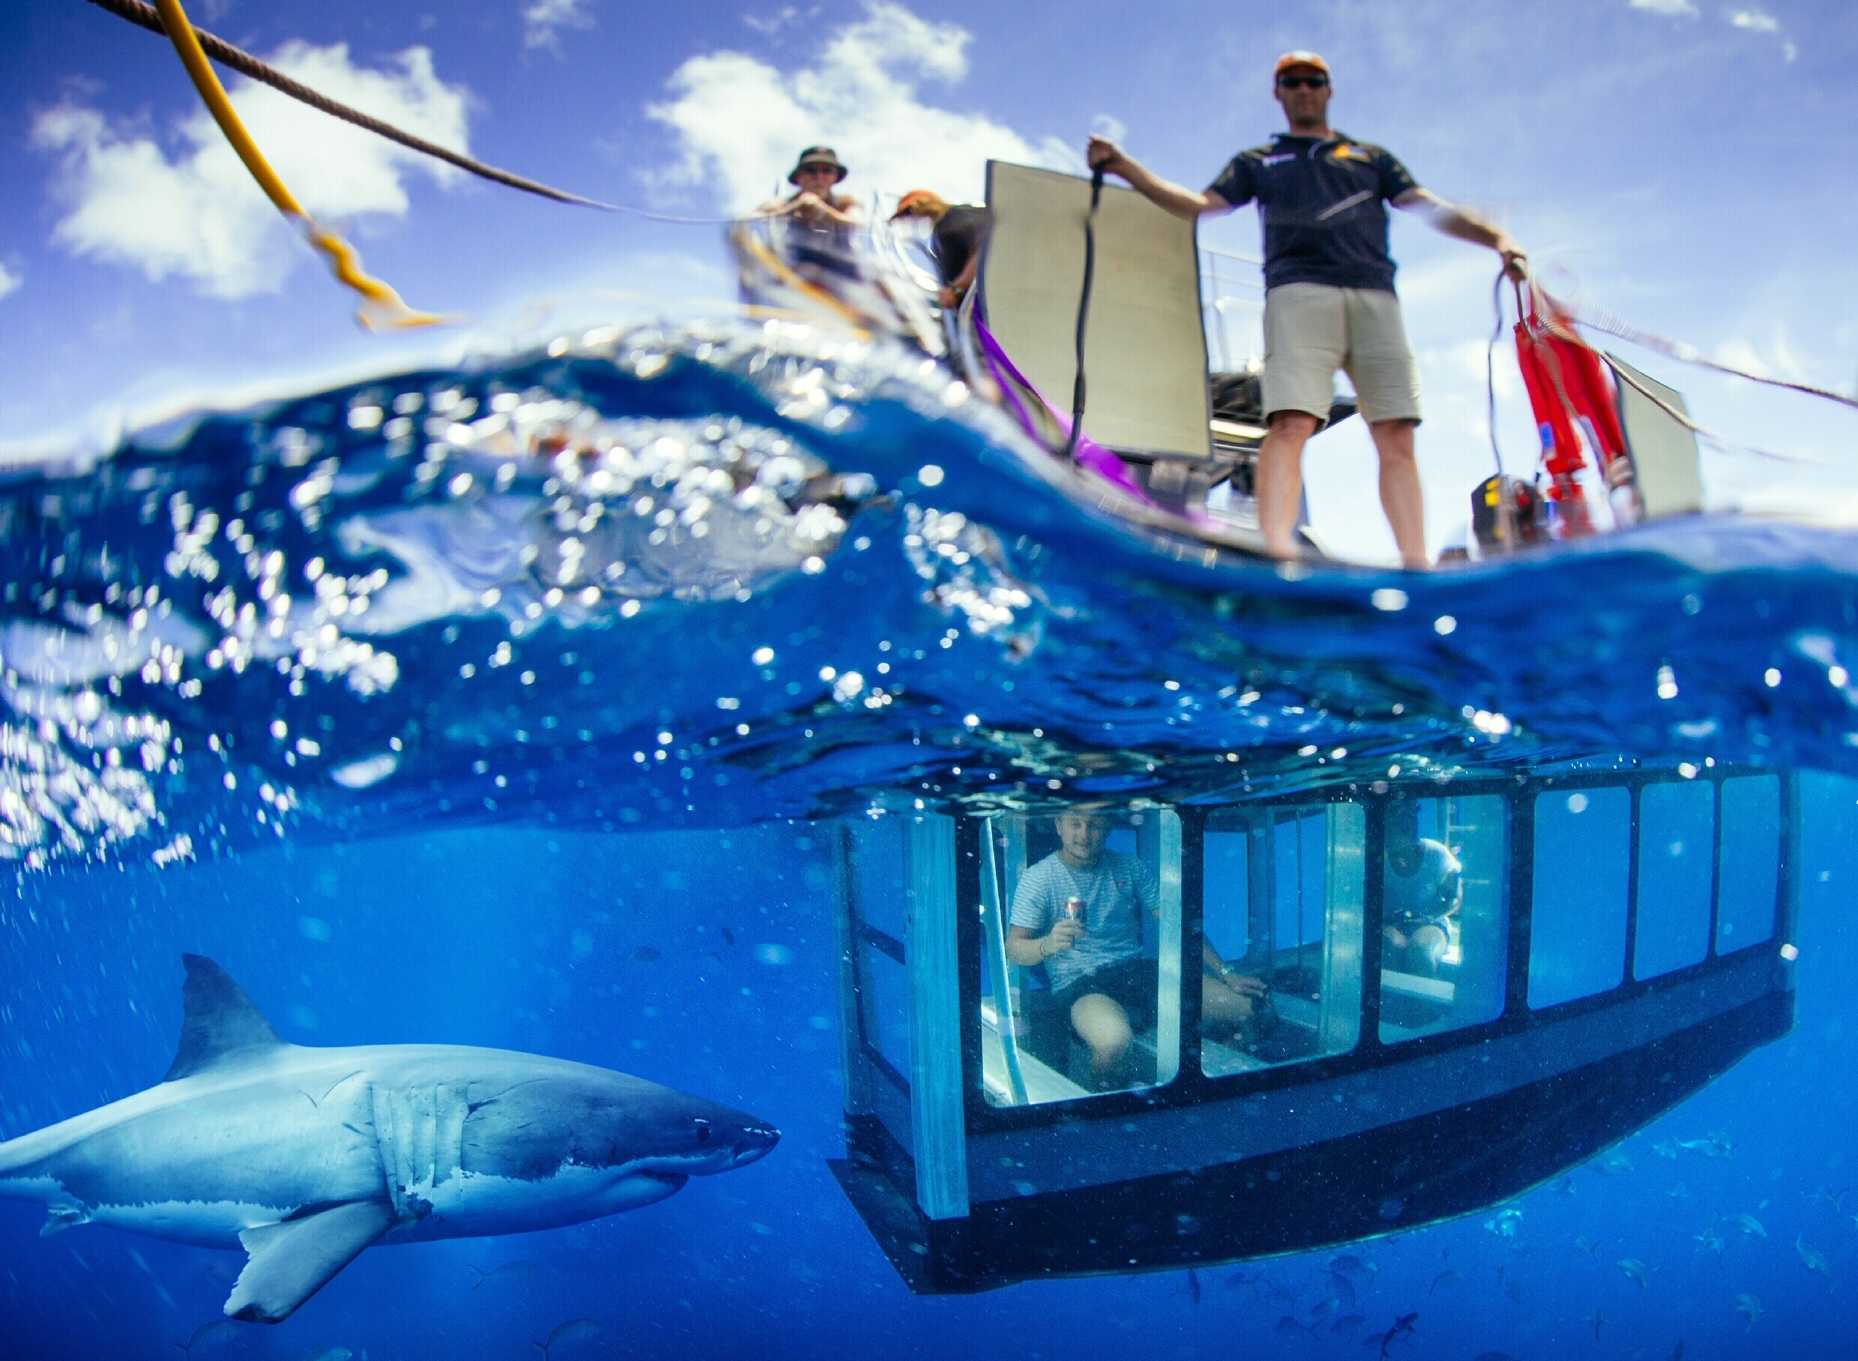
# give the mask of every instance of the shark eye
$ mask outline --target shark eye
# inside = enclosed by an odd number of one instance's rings
[[[706,1143],[712,1138],[712,1129],[707,1122],[700,1120],[696,1122],[695,1137],[699,1143]]]

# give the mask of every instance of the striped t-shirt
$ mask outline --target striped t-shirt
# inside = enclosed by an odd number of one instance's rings
[[[1156,877],[1133,855],[1105,849],[1089,869],[1075,869],[1056,851],[1025,870],[1017,884],[1010,919],[1012,925],[1025,928],[1038,937],[1048,933],[1060,917],[1065,899],[1075,896],[1084,900],[1086,934],[1079,936],[1072,949],[1049,957],[1044,963],[1053,989],[1059,990],[1097,970],[1142,954],[1140,911],[1155,913],[1160,905]]]

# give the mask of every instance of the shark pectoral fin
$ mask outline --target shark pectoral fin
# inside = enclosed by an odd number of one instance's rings
[[[53,1205],[48,1208],[48,1214],[45,1224],[41,1227],[40,1236],[44,1237],[60,1232],[73,1226],[89,1222],[90,1216],[88,1211],[77,1205]]]
[[[280,1323],[392,1225],[392,1211],[383,1202],[349,1202],[304,1217],[244,1230],[239,1237],[250,1256],[222,1310],[228,1317],[245,1321]]]

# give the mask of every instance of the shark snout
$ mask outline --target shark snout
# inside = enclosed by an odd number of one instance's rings
[[[730,1169],[742,1167],[759,1160],[774,1148],[780,1138],[780,1132],[772,1127],[749,1125],[737,1129]]]

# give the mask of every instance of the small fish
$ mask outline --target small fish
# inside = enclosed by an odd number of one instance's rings
[[[1435,1294],[1441,1288],[1449,1288],[1462,1282],[1462,1276],[1457,1270],[1449,1269],[1435,1277],[1428,1292],[1429,1297]]]
[[[1737,1296],[1735,1307],[1747,1320],[1751,1328],[1763,1311],[1759,1298],[1751,1293],[1744,1293]]]
[[[1316,1303],[1308,1312],[1313,1320],[1333,1312],[1341,1307],[1341,1301],[1331,1296],[1325,1296]]]
[[[1511,1301],[1519,1305],[1523,1302],[1524,1292],[1520,1281],[1513,1278],[1505,1283],[1504,1292]]]
[[[1666,1140],[1653,1144],[1653,1152],[1658,1156],[1674,1160],[1678,1158],[1681,1146],[1674,1140]]]
[[[579,1342],[591,1338],[601,1331],[602,1326],[598,1321],[585,1318],[578,1318],[565,1321],[556,1326],[545,1343],[532,1343],[542,1350],[546,1361],[553,1347],[566,1343]]]
[[[1615,1176],[1635,1169],[1631,1159],[1623,1150],[1613,1149],[1596,1166],[1596,1170],[1605,1175]]]
[[[1597,1245],[1584,1236],[1577,1236],[1574,1242],[1574,1247],[1579,1252],[1597,1261]]]
[[[1728,1160],[1733,1158],[1734,1144],[1723,1134],[1711,1134],[1699,1139],[1679,1141],[1678,1146],[1682,1149],[1695,1152],[1710,1158]]]
[[[1722,1222],[1749,1236],[1768,1237],[1767,1232],[1761,1223],[1748,1214],[1736,1214],[1725,1217]]]
[[[1797,1236],[1795,1247],[1803,1266],[1808,1270],[1830,1278],[1829,1261],[1822,1252],[1803,1243],[1803,1236]]]
[[[1358,1302],[1357,1290],[1351,1279],[1346,1275],[1332,1270],[1325,1273],[1329,1279],[1329,1293],[1339,1305],[1351,1309],[1355,1308]]]
[[[1519,1228],[1522,1217],[1522,1210],[1510,1208],[1501,1211],[1490,1220],[1485,1221],[1483,1228],[1499,1237],[1504,1238],[1514,1238]]]
[[[1556,1189],[1564,1195],[1571,1197],[1577,1195],[1577,1186],[1572,1176],[1565,1176],[1556,1183]]]
[[[636,948],[629,957],[631,962],[640,963],[649,963],[657,961],[662,957],[661,951],[654,947],[647,945],[643,945]]]
[[[1679,1182],[1672,1187],[1666,1194],[1670,1197],[1675,1198],[1688,1198],[1690,1194],[1685,1183]]]
[[[1596,1343],[1600,1338],[1602,1329],[1606,1319],[1601,1311],[1597,1306],[1587,1317],[1585,1321],[1589,1323],[1592,1328]]]
[[[196,1328],[186,1344],[175,1344],[185,1355],[190,1356],[193,1349],[203,1343],[211,1342],[215,1343],[227,1340],[240,1331],[241,1326],[238,1322],[227,1319],[220,1319],[205,1323]]]
[[[1726,1249],[1726,1239],[1712,1226],[1699,1234],[1693,1236],[1703,1250],[1715,1253],[1720,1260]]]
[[[1193,1303],[1197,1306],[1202,1300],[1202,1288],[1195,1269],[1189,1268],[1186,1273],[1185,1284],[1188,1293]]]
[[[1808,1195],[1814,1203],[1826,1205],[1835,1212],[1842,1212],[1842,1202],[1845,1195],[1849,1193],[1850,1187],[1834,1189],[1828,1184],[1822,1184]]]
[[[1642,1262],[1635,1258],[1625,1258],[1619,1260],[1617,1264],[1624,1275],[1644,1289],[1649,1288],[1649,1275],[1648,1270]]]
[[[1225,1279],[1225,1286],[1229,1289],[1235,1289],[1243,1287],[1251,1287],[1256,1294],[1256,1283],[1258,1278],[1240,1270],[1234,1272]]]
[[[1283,1315],[1277,1322],[1274,1331],[1280,1335],[1287,1336],[1293,1333],[1300,1333],[1315,1339],[1317,1335],[1314,1329],[1289,1315]]]
[[[719,933],[726,945],[733,949],[736,943],[735,936],[731,929],[726,927],[719,927]]]
[[[1333,1273],[1358,1277],[1370,1277],[1378,1271],[1378,1266],[1350,1254],[1342,1254],[1332,1258],[1327,1267]]]
[[[1379,1357],[1384,1361],[1388,1357],[1390,1348],[1395,1341],[1406,1339],[1410,1347],[1412,1336],[1416,1330],[1416,1324],[1419,1316],[1417,1312],[1397,1316],[1389,1330],[1370,1339],[1370,1343],[1378,1343]]]
[[[525,1260],[517,1260],[501,1263],[487,1270],[479,1268],[472,1264],[465,1264],[479,1277],[470,1289],[475,1290],[489,1280],[514,1281],[525,1279],[532,1275],[537,1269],[535,1263]]]
[[[333,1345],[316,1349],[307,1356],[305,1361],[351,1361],[355,1354],[351,1349],[337,1345]]]
[[[1329,1332],[1332,1337],[1347,1334],[1351,1335],[1365,1323],[1365,1317],[1355,1312],[1341,1316],[1329,1325]]]

